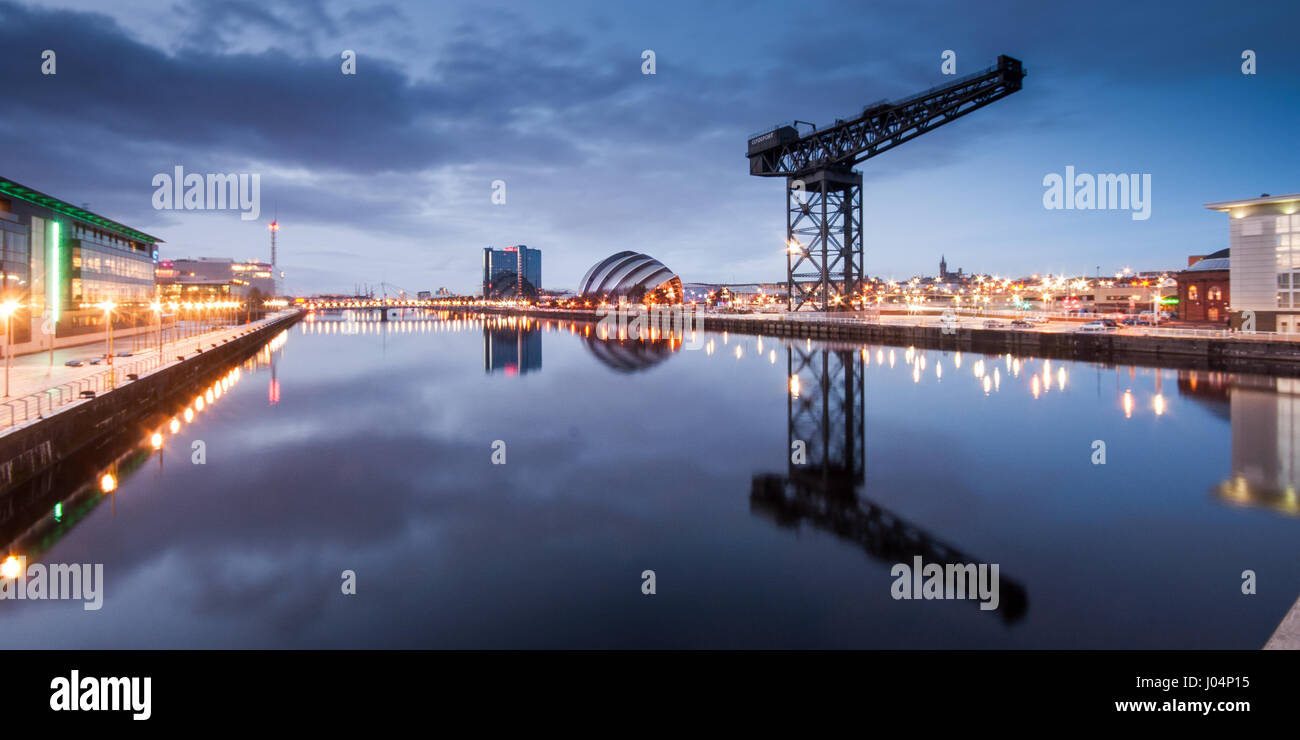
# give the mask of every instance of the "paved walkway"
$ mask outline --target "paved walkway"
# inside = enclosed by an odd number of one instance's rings
[[[1267,650],[1300,650],[1300,600],[1297,600],[1264,647]]]
[[[9,397],[0,398],[0,435],[49,413],[75,397],[83,388],[102,392],[110,368],[106,361],[90,365],[92,359],[103,358],[107,348],[103,339],[82,345],[54,350],[54,365],[50,365],[49,351],[13,357],[9,376]],[[114,353],[129,352],[130,356],[113,358],[119,384],[124,381],[126,373],[148,374],[159,368],[159,352],[154,335],[114,341]],[[210,331],[200,335],[167,342],[162,349],[162,366],[174,364],[179,356],[194,355],[198,347],[210,349],[211,345],[257,328],[284,315],[278,312],[259,321]],[[79,367],[66,366],[68,360],[81,360],[84,364]],[[3,393],[3,382],[0,378],[0,393]],[[133,350],[133,346],[147,349]]]

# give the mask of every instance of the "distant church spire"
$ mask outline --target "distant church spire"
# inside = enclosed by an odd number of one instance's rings
[[[947,276],[947,269],[946,256],[941,254],[941,260],[939,266],[939,275],[940,279],[945,279]]]

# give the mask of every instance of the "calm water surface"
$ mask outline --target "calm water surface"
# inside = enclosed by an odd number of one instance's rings
[[[119,484],[110,496],[94,488],[102,470],[76,475],[89,487],[39,503],[64,509],[7,531],[26,531],[10,548],[46,563],[104,563],[103,609],[86,612],[77,601],[0,601],[0,647],[361,648],[374,647],[973,647],[1258,648],[1300,593],[1300,521],[1295,489],[1300,463],[1300,398],[1288,380],[884,347],[707,335],[700,350],[673,350],[662,342],[602,342],[583,324],[427,319],[386,323],[317,315],[240,369],[239,381],[153,452],[146,442],[113,465]],[[893,600],[890,567],[915,555],[1000,564],[1002,606],[988,613],[972,602]],[[1258,594],[1241,594],[1242,570],[1257,573]],[[357,595],[342,595],[340,573],[357,573]],[[643,596],[641,573],[655,570],[658,593]],[[791,465],[794,440],[805,441],[807,463]],[[191,464],[193,441],[205,442],[206,464]],[[1093,465],[1095,439],[1105,443],[1106,464]],[[497,440],[505,444],[506,464],[491,462]]]

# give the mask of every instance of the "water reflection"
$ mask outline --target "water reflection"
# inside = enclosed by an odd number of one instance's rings
[[[614,338],[602,339],[594,335],[584,336],[584,342],[587,349],[600,363],[617,372],[624,373],[633,373],[653,367],[667,359],[674,353],[680,350],[680,344],[670,339],[620,339]]]
[[[1071,374],[1093,368],[1099,398],[1104,374],[1114,375],[1114,412],[1128,422],[1148,414],[1162,418],[1171,408],[1164,386],[1165,374],[1176,375],[1178,394],[1210,409],[1231,423],[1232,474],[1212,490],[1216,499],[1225,503],[1260,507],[1300,517],[1300,420],[1300,387],[1296,380],[1201,370],[1176,370],[1062,361],[1023,355],[951,352],[904,347],[813,344],[812,340],[795,340],[786,346],[790,441],[804,441],[809,465],[789,472],[793,483],[804,487],[813,482],[827,493],[851,490],[862,478],[863,373],[867,367],[905,372],[916,385],[947,383],[969,384],[971,394],[986,396],[1022,391],[1038,401],[1067,390]],[[680,337],[631,338],[602,334],[597,324],[469,312],[410,310],[401,319],[382,323],[375,312],[343,312],[341,322],[311,315],[300,326],[304,333],[339,334],[438,332],[480,328],[483,333],[483,361],[485,373],[520,374],[541,369],[542,334],[553,332],[579,336],[588,352],[605,367],[624,374],[652,368],[682,349]],[[707,358],[777,363],[779,340],[723,334],[708,335],[702,347]],[[279,398],[273,381],[272,401]]]
[[[483,360],[485,373],[490,374],[501,370],[508,377],[542,370],[542,333],[539,326],[533,324],[516,326],[512,328],[493,328],[485,324],[483,330]]]
[[[37,563],[42,555],[71,532],[107,499],[114,510],[118,491],[127,480],[143,471],[151,457],[157,462],[155,471],[163,468],[167,442],[214,405],[249,373],[268,366],[273,368],[288,335],[283,331],[239,362],[211,373],[172,394],[128,424],[125,430],[101,439],[32,478],[0,491],[0,543],[5,543],[4,557],[25,557],[29,564]],[[278,398],[278,383],[272,379],[274,395]],[[189,450],[184,450],[182,459],[190,463]]]
[[[484,373],[490,375],[500,373],[511,377],[541,370],[543,350],[542,334],[553,332],[579,336],[590,353],[604,366],[621,373],[632,373],[654,367],[682,349],[684,338],[657,328],[647,329],[644,336],[630,337],[627,329],[617,330],[616,336],[592,323],[468,312],[410,309],[402,316],[381,322],[378,312],[348,311],[309,314],[300,325],[300,333],[319,335],[397,334],[455,332],[471,329],[481,329]]]
[[[782,527],[796,529],[806,522],[859,545],[868,555],[889,564],[910,562],[918,555],[923,562],[943,565],[997,562],[974,558],[937,539],[934,535],[859,495],[864,479],[864,363],[869,353],[866,348],[812,349],[794,343],[786,348],[789,389],[787,396],[787,435],[789,458],[785,474],[763,473],[753,476],[750,497],[751,510]],[[1021,621],[1027,610],[1027,593],[1022,585],[1002,574],[1000,581],[1001,607],[996,610],[1006,624]]]
[[[429,311],[384,321],[318,316],[298,325],[290,355],[270,354],[267,375],[228,401],[229,383],[197,386],[138,428],[28,494],[0,502],[0,540],[20,555],[105,560],[122,591],[90,632],[70,634],[45,629],[56,605],[26,605],[8,623],[8,645],[350,647],[633,647],[659,636],[662,646],[810,647],[1259,647],[1295,598],[1300,572],[1287,554],[1296,521],[1282,516],[1300,457],[1287,381],[1014,356],[707,333],[694,353],[673,341],[600,338],[595,323]],[[881,574],[917,556],[930,564],[1001,562],[999,621],[961,608],[898,609]],[[506,383],[482,355],[516,353],[518,366],[546,343],[548,375]],[[1268,568],[1273,588],[1245,604],[1222,596],[1236,581],[1241,561]],[[359,565],[372,575],[371,599],[333,600],[335,573]],[[634,576],[650,566],[674,579],[672,599],[642,599]],[[181,429],[222,451],[197,469]],[[1110,465],[1091,466],[1087,444],[1096,437],[1111,443]],[[510,443],[510,465],[490,467],[489,442],[503,437]],[[1222,504],[1239,501],[1273,509],[1243,512]],[[564,574],[561,593],[537,572]],[[292,390],[273,410],[280,379]]]
[[[1196,400],[1222,418],[1227,417],[1231,426],[1231,476],[1211,489],[1211,494],[1222,503],[1240,506],[1258,507],[1289,516],[1300,516],[1300,497],[1296,494],[1300,483],[1300,382],[1293,378],[1276,378],[1217,372],[1180,371],[1178,381],[1179,392]]]

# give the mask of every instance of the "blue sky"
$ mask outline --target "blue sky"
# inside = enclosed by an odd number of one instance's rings
[[[690,281],[783,280],[784,193],[781,181],[749,177],[744,153],[747,136],[793,118],[825,124],[882,97],[896,98],[943,82],[940,54],[955,50],[959,75],[987,66],[1002,52],[1023,59],[1028,72],[1023,91],[863,164],[867,271],[888,278],[934,273],[941,252],[953,268],[1011,274],[1172,268],[1228,244],[1226,217],[1203,209],[1204,202],[1300,191],[1300,44],[1300,7],[1293,3],[1182,3],[1079,3],[1060,8],[1041,3],[820,3],[700,2],[396,3],[70,1],[31,5],[0,0],[0,63],[5,71],[0,174],[163,237],[163,256],[268,256],[267,219],[280,215],[280,261],[293,292],[350,291],[355,283],[389,283],[410,290],[476,288],[482,246],[524,243],[544,251],[543,285],[573,288],[589,265],[622,248],[648,252]],[[190,172],[255,172],[261,175],[262,220],[242,221],[237,212],[159,211],[152,207],[152,177],[178,165]],[[1042,178],[1069,165],[1088,173],[1147,173],[1152,177],[1152,216],[1141,222],[1120,211],[1046,211]],[[39,74],[43,49],[57,51],[57,75]],[[340,52],[357,51],[357,75],[342,76]],[[656,52],[657,75],[640,74],[644,49]],[[1257,75],[1240,73],[1245,48],[1257,53]],[[493,180],[506,182],[506,204],[491,203]]]

